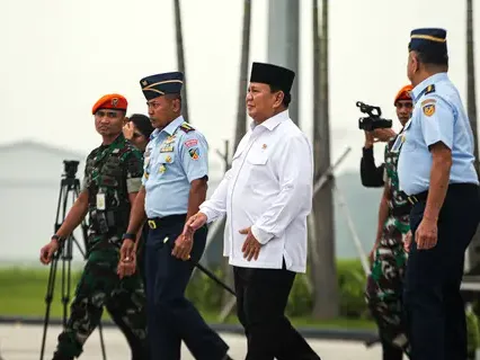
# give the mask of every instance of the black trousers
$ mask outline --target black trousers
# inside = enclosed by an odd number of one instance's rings
[[[284,313],[290,291],[295,278],[296,273],[286,270],[284,265],[284,269],[258,269],[234,267],[235,290],[237,295],[237,315],[244,328],[247,339],[248,352],[245,360],[271,360],[275,358],[279,360],[320,360],[320,358],[311,348],[302,336],[294,329]]]
[[[194,267],[194,263],[200,259],[205,249],[207,230],[205,226],[195,233],[193,247],[190,261],[179,260],[171,254],[174,247],[174,242],[183,230],[185,216],[175,216],[164,217],[156,223],[156,229],[150,229],[146,245],[146,270],[147,294],[148,336],[151,353],[151,360],[180,360],[182,339],[196,360],[223,360],[228,350],[227,344],[206,323],[198,311],[190,301],[185,298],[184,293]]]
[[[441,210],[437,224],[438,234],[436,246],[429,250],[418,250],[414,240],[410,249],[405,281],[404,294],[404,302],[409,339],[412,347],[411,360],[467,360],[467,342],[464,303],[460,293],[460,287],[463,275],[465,252],[478,226],[480,214],[479,190],[477,186],[466,184],[450,185],[445,200]],[[412,235],[416,231],[422,219],[425,208],[425,201],[421,201],[413,206],[410,217]]]

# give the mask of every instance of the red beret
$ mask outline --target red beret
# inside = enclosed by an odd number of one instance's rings
[[[394,105],[396,105],[397,101],[402,100],[412,100],[410,93],[413,89],[412,85],[407,85],[403,87],[402,87],[397,94],[394,100]]]
[[[125,97],[119,94],[107,94],[100,98],[95,104],[92,109],[92,114],[95,114],[98,110],[103,109],[110,109],[127,111],[128,102]]]

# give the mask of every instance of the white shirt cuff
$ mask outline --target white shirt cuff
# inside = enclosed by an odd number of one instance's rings
[[[252,234],[259,243],[263,245],[265,244],[275,236],[260,229],[255,225],[254,224],[251,228],[251,232]]]
[[[208,224],[209,223],[215,220],[215,212],[211,210],[207,207],[204,207],[200,206],[199,212],[200,212],[206,215],[207,219],[206,223]]]

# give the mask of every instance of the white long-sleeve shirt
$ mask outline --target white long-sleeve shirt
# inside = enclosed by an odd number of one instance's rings
[[[313,157],[311,145],[304,133],[294,124],[286,110],[250,129],[242,139],[233,157],[231,169],[227,172],[210,199],[204,202],[200,207],[200,211],[206,215],[209,223],[226,214],[226,221],[224,241],[224,255],[228,257],[231,265],[240,267],[282,269],[284,257],[287,269],[296,272],[306,272],[307,252],[307,217],[311,210],[313,185]],[[246,261],[241,249],[247,236],[238,232],[251,226],[253,236],[262,244],[257,260]]]

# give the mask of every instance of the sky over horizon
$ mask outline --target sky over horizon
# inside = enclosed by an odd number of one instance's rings
[[[136,112],[146,113],[145,101],[138,81],[146,75],[177,70],[173,1],[141,0],[134,2],[107,0],[78,2],[59,0],[5,0],[0,3],[0,41],[2,48],[0,92],[4,130],[0,134],[0,144],[30,139],[65,149],[86,153],[99,144],[100,138],[94,129],[91,107],[105,93],[120,92],[129,100],[129,114]],[[466,102],[465,2],[441,0],[406,0],[399,2],[380,0],[336,0],[330,2],[329,56],[331,152],[333,163],[349,145],[352,151],[339,170],[358,170],[363,135],[358,128],[358,119],[361,115],[354,103],[358,100],[381,106],[385,117],[396,120],[393,99],[397,91],[408,82],[406,75],[407,46],[411,29],[418,27],[446,27],[450,62],[450,75]],[[189,111],[192,124],[205,134],[210,145],[210,161],[221,162],[215,150],[222,150],[226,139],[233,141],[237,108],[243,5],[242,0],[183,0],[182,9]],[[311,139],[313,104],[312,64],[311,1],[300,0],[300,68],[296,79],[300,85],[299,105],[299,125]],[[268,0],[253,0],[252,5],[252,24],[250,61],[267,61]],[[480,27],[476,26],[474,40],[480,39]],[[474,8],[474,19],[480,18],[480,11]],[[378,148],[376,152],[380,162],[382,149]]]

